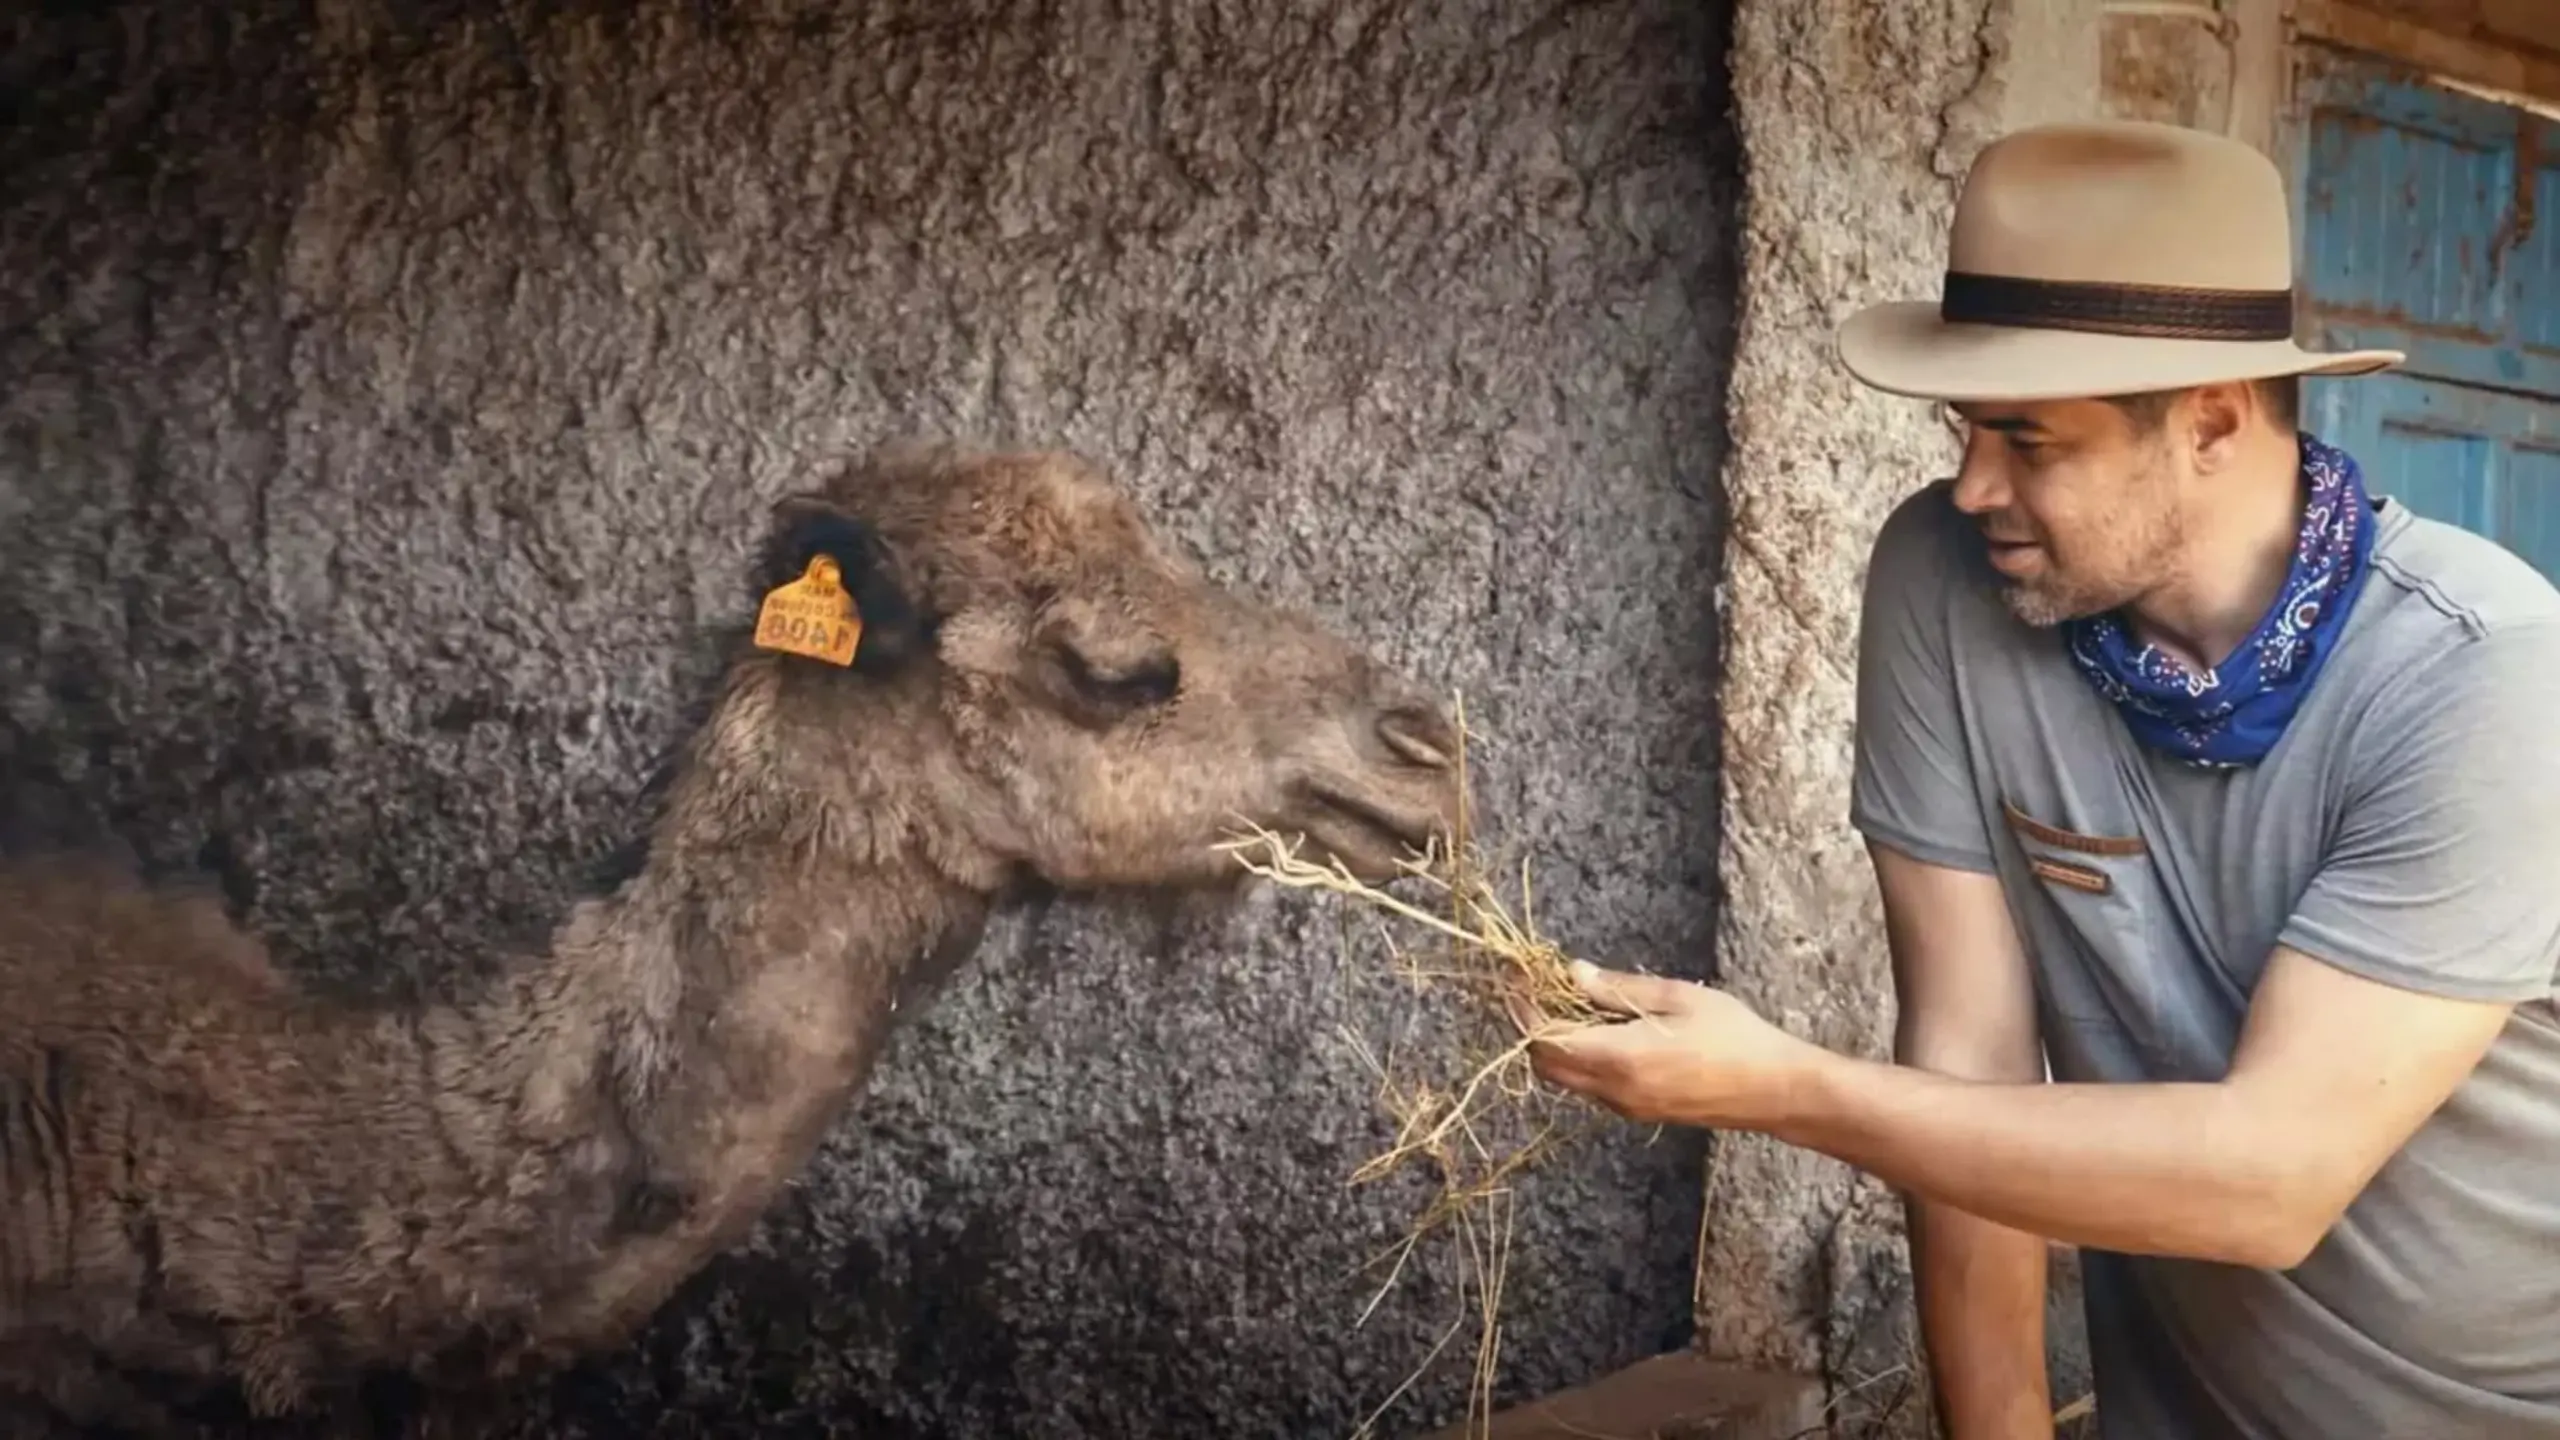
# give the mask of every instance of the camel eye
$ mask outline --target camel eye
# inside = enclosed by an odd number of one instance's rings
[[[1115,714],[1170,704],[1180,691],[1180,663],[1169,653],[1153,653],[1123,665],[1101,664],[1070,644],[1057,647],[1066,677],[1085,703]]]
[[[1181,694],[1183,675],[1174,646],[1120,605],[1065,596],[1042,606],[1034,631],[1030,661],[1037,674],[1036,682],[1074,721],[1097,728],[1116,724],[1134,715],[1170,705]]]

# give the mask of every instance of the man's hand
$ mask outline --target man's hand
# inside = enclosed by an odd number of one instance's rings
[[[1536,1073],[1554,1085],[1583,1094],[1631,1121],[1761,1129],[1784,1115],[1821,1051],[1769,1024],[1742,1001],[1720,990],[1680,980],[1604,971],[1585,963],[1576,965],[1575,979],[1593,1003],[1632,1018],[1605,1023],[1553,1027],[1533,1042],[1530,1053]]]

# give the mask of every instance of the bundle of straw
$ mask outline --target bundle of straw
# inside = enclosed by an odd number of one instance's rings
[[[1426,1238],[1449,1231],[1459,1248],[1462,1294],[1472,1287],[1479,1338],[1468,1415],[1470,1433],[1488,1423],[1500,1334],[1500,1297],[1516,1203],[1512,1182],[1551,1151],[1566,1133],[1557,1111],[1592,1113],[1584,1103],[1538,1085],[1529,1058],[1531,1043],[1551,1028],[1623,1018],[1594,1006],[1573,980],[1570,956],[1536,931],[1527,866],[1520,867],[1518,911],[1505,902],[1473,834],[1468,752],[1472,742],[1462,698],[1457,702],[1459,811],[1451,837],[1404,863],[1401,878],[1431,897],[1428,904],[1409,901],[1358,879],[1339,863],[1320,865],[1304,859],[1282,838],[1256,826],[1222,847],[1249,870],[1284,886],[1344,896],[1423,933],[1432,953],[1418,953],[1385,939],[1393,973],[1417,993],[1442,993],[1459,1003],[1440,1016],[1462,1032],[1454,1062],[1441,1076],[1414,1076],[1351,1034],[1350,1041],[1378,1080],[1378,1101],[1396,1129],[1393,1143],[1353,1171],[1351,1184],[1371,1184],[1413,1166],[1424,1166],[1437,1183],[1401,1242],[1379,1258],[1389,1274],[1359,1316],[1364,1324]],[[1463,1316],[1356,1434],[1368,1435],[1377,1418],[1425,1373],[1469,1317]]]

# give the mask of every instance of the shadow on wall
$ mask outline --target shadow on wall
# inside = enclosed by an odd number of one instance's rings
[[[1394,663],[1468,696],[1486,821],[1532,844],[1545,925],[1596,957],[1702,975],[1714,924],[1718,495],[1738,184],[1725,96],[1723,7],[1678,3],[1068,3],[170,4],[99,17],[51,6],[0,23],[0,782],[98,818],[154,868],[206,871],[297,975],[365,993],[466,983],[494,947],[536,937],[631,828],[639,786],[705,678],[707,628],[741,619],[739,578],[766,505],[842,453],[911,433],[1075,447],[1102,458],[1219,578],[1317,611]],[[1389,1002],[1340,974],[1332,910],[1279,895],[1180,945],[1066,909],[1002,933],[892,1050],[869,1091],[753,1240],[703,1273],[632,1347],[529,1397],[507,1434],[1348,1435],[1463,1313],[1444,1265],[1353,1326],[1416,1195],[1344,1184],[1388,1138],[1342,1026],[1380,1021]],[[1524,1194],[1501,1393],[1569,1385],[1686,1337],[1701,1145],[1613,1129],[1559,1159]],[[1461,1414],[1467,1361],[1452,1355],[1381,1422],[1393,1435]]]

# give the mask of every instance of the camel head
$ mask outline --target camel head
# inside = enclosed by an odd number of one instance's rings
[[[1377,880],[1455,820],[1457,733],[1428,693],[1308,618],[1220,588],[1161,540],[1125,493],[1080,456],[1051,452],[978,454],[942,449],[890,453],[849,469],[824,490],[782,504],[761,579],[769,586],[807,575],[819,556],[831,561],[862,625],[850,664],[786,653],[767,657],[782,672],[771,722],[782,751],[824,756],[847,744],[895,749],[919,812],[903,823],[935,844],[1069,890],[1212,888],[1237,879],[1240,866],[1215,848],[1248,821],[1302,842],[1302,853]],[[889,803],[862,790],[857,765],[812,766],[811,785],[844,784],[827,803],[856,808]]]

